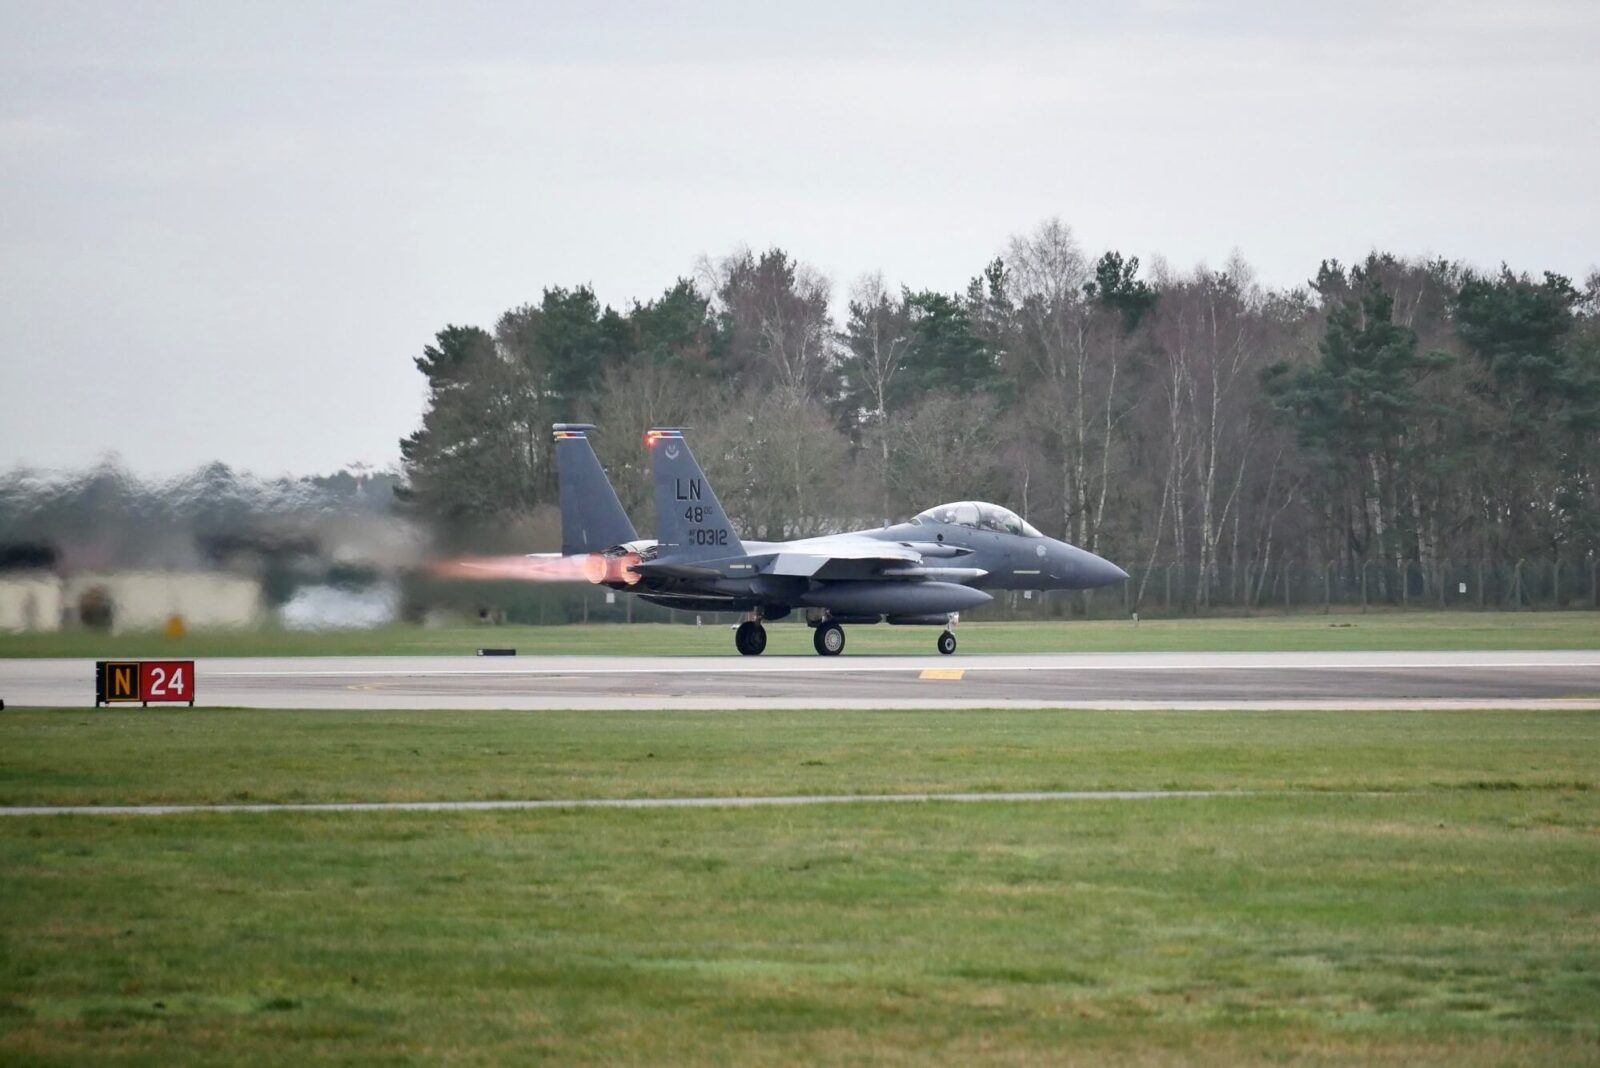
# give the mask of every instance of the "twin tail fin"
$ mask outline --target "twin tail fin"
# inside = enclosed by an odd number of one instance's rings
[[[646,433],[646,442],[651,458],[657,516],[658,558],[684,561],[743,556],[744,550],[741,542],[679,428],[654,428]]]
[[[596,553],[638,539],[637,535],[587,438],[587,431],[593,429],[593,424],[558,424],[553,425],[557,461],[562,532],[562,554],[568,556]]]

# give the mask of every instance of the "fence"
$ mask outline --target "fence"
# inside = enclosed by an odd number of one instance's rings
[[[1130,579],[1120,587],[1097,591],[1004,595],[1005,608],[992,611],[985,605],[985,618],[1028,618],[1058,616],[1112,617],[1137,611],[1148,616],[1226,614],[1242,611],[1313,611],[1385,609],[1443,610],[1600,609],[1600,559],[1577,560],[1523,560],[1508,564],[1450,562],[1426,568],[1414,563],[1397,566],[1371,561],[1353,568],[1334,561],[1324,566],[1290,565],[1264,570],[1219,568],[1207,579],[1198,568],[1173,563],[1130,568]]]

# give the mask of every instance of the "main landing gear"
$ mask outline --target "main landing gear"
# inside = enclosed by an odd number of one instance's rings
[[[759,620],[747,620],[739,624],[735,632],[735,645],[740,654],[750,656],[759,655],[765,650],[767,643],[767,633]]]
[[[823,656],[836,656],[842,653],[846,643],[845,634],[840,623],[832,619],[825,618],[813,623],[813,642],[816,652]],[[748,656],[760,655],[765,651],[767,644],[767,634],[760,619],[747,619],[739,624],[735,631],[735,647],[740,654]],[[937,647],[939,654],[950,655],[956,651],[957,643],[954,633],[948,627],[939,634]]]
[[[819,655],[828,656],[835,656],[841,653],[845,645],[845,637],[843,629],[838,623],[828,620],[817,625],[814,630],[813,640],[816,651]]]
[[[814,646],[818,654],[824,656],[838,656],[845,648],[845,633],[837,620],[824,617],[812,621]],[[945,623],[945,628],[937,639],[937,649],[943,656],[955,653],[957,643],[956,638],[951,628],[955,621],[953,613]],[[935,620],[922,619],[915,622],[935,622]]]

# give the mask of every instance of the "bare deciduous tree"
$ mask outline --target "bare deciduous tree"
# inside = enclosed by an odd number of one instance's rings
[[[827,410],[815,401],[795,398],[782,391],[748,391],[723,405],[696,437],[695,451],[735,526],[746,537],[773,541],[828,533],[860,519],[861,503],[852,490],[850,442],[835,426]]]
[[[853,404],[863,438],[876,440],[881,517],[886,518],[891,514],[888,475],[890,458],[888,429],[892,395],[912,341],[912,323],[904,298],[887,291],[881,272],[861,276],[852,288],[845,338],[847,353],[844,361],[846,396]]]
[[[1097,345],[1097,309],[1086,289],[1093,276],[1088,260],[1067,225],[1053,218],[1028,235],[1012,238],[1006,256],[1008,295],[1015,308],[1013,350],[1025,370],[1040,440],[1055,443],[1053,459],[1059,464],[1061,530],[1074,541],[1092,549],[1098,547],[1118,418],[1121,347]]]
[[[703,258],[698,266],[702,278],[714,295],[716,309],[723,322],[730,351],[730,369],[749,387],[781,390],[796,399],[825,400],[831,396],[837,370],[833,326],[829,311],[831,283],[820,271],[790,258],[783,250],[774,248],[756,256],[746,249],[716,261]]]
[[[997,405],[993,398],[982,395],[973,397],[943,392],[930,394],[901,414],[890,427],[891,449],[890,479],[892,498],[900,514],[905,515],[946,501],[967,498],[984,499],[995,481],[1001,462],[997,445]]]

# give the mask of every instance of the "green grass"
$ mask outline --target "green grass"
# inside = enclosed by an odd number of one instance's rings
[[[1600,611],[1530,613],[1386,612],[1155,620],[1033,621],[962,624],[958,629],[962,652],[1370,650],[1381,649],[1600,649]],[[668,654],[735,655],[727,625],[594,624],[539,627],[514,626],[390,627],[361,631],[310,633],[275,630],[198,632],[176,641],[152,632],[103,636],[82,631],[0,635],[0,657],[399,655],[471,655],[481,646],[508,646],[523,654]],[[857,626],[848,628],[848,654],[931,653],[936,630],[924,627]],[[769,626],[772,653],[810,653],[812,633],[802,623],[784,622]]]
[[[1578,1063],[1597,1059],[1600,958],[1594,795],[1557,793],[1528,798],[1457,792],[1414,798],[1241,799],[1128,803],[877,806],[857,810],[632,812],[29,820],[0,827],[6,951],[0,961],[0,1061],[219,1061],[700,1062],[1056,1063],[1065,1057],[1157,1063]]]
[[[1600,788],[1600,712],[1331,712],[883,711],[545,712],[150,710],[0,712],[0,804],[90,804],[177,802],[473,799],[1136,788],[1378,790],[1496,786]]]
[[[6,803],[84,801],[719,794],[1185,785],[1297,791],[1225,798],[1122,802],[859,805],[818,808],[0,818],[0,1062],[675,1063],[1575,1064],[1600,1062],[1600,713],[1240,713],[972,712],[570,713],[10,712],[0,714],[0,798]]]

